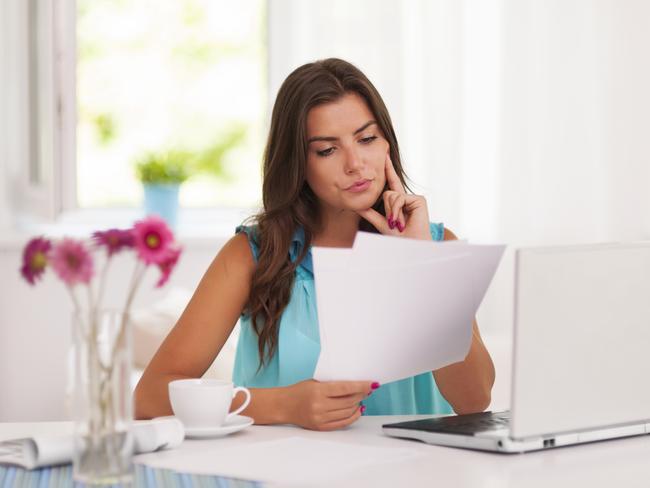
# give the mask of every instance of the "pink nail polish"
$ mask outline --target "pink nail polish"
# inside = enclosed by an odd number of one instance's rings
[[[402,222],[397,221],[396,224],[397,227],[400,232],[403,232],[404,228],[404,226],[400,223]]]
[[[390,229],[394,229],[395,227],[395,222],[393,220],[389,219],[388,221],[389,227]]]
[[[366,406],[364,405],[362,407],[361,405],[360,411],[362,415],[365,412],[366,408]]]
[[[371,388],[374,390],[378,389],[380,387],[380,383],[376,382],[374,382],[371,384]]]

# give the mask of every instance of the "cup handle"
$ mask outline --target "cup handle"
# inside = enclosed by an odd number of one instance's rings
[[[228,414],[226,418],[230,418],[238,414],[244,410],[249,404],[251,399],[251,393],[247,388],[243,387],[237,387],[233,389],[233,393],[232,398],[234,398],[237,393],[241,391],[245,393],[247,397],[243,404],[239,408],[232,412]]]

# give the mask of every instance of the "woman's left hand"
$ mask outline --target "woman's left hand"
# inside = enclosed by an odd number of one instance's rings
[[[368,221],[382,234],[407,237],[416,239],[431,240],[427,203],[423,196],[407,194],[403,185],[394,169],[391,159],[387,153],[385,163],[385,174],[389,189],[383,193],[384,204],[386,215],[385,217],[372,208],[356,212]]]

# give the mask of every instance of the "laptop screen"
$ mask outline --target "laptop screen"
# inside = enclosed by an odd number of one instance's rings
[[[559,433],[634,422],[650,419],[650,355],[648,351],[650,344],[650,243],[633,243],[550,247],[518,249],[515,256],[515,298],[511,436],[519,438],[548,433]]]

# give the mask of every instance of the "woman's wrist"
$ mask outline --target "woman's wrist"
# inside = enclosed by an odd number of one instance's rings
[[[257,425],[284,424],[292,423],[293,416],[292,414],[293,408],[291,402],[292,396],[290,391],[291,387],[285,387],[263,388],[250,388],[251,396],[251,401],[249,405],[241,414],[252,417]],[[244,395],[238,395],[233,401],[231,407],[231,411],[239,407],[243,401]]]
[[[292,393],[292,385],[288,386],[276,388],[275,401],[275,408],[276,416],[275,423],[280,424],[294,424],[294,407],[293,403],[294,397]]]

